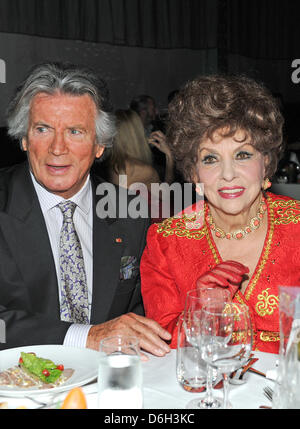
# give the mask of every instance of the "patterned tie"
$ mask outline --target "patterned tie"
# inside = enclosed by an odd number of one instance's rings
[[[61,304],[60,306],[61,320],[71,322],[83,324],[89,324],[89,315],[87,283],[82,250],[73,220],[73,214],[77,205],[71,201],[65,201],[57,205],[63,213],[63,223],[60,236],[60,262],[61,284]]]

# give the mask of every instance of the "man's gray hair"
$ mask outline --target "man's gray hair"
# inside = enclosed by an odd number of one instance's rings
[[[116,132],[114,117],[111,113],[112,110],[109,99],[109,92],[106,83],[90,70],[73,65],[61,63],[45,63],[34,67],[29,74],[18,88],[14,97],[10,103],[7,112],[8,134],[21,142],[23,138],[27,136],[28,129],[30,108],[33,98],[39,93],[53,94],[58,93],[66,94],[75,96],[90,95],[95,104],[98,112],[95,123],[97,142],[99,145],[108,147],[112,145],[113,138]]]

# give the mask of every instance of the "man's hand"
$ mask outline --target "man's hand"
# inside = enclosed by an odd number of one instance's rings
[[[157,356],[163,356],[170,351],[170,348],[165,341],[171,340],[171,334],[160,326],[156,321],[132,313],[128,313],[104,323],[92,326],[89,332],[87,340],[86,347],[97,350],[99,350],[99,341],[107,337],[117,335],[125,335],[138,337],[140,341],[140,348]]]

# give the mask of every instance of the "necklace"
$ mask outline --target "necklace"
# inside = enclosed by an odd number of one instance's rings
[[[267,209],[267,204],[266,206],[265,198],[263,197],[258,210],[256,214],[250,221],[248,225],[233,232],[232,233],[226,232],[222,229],[216,226],[213,220],[211,213],[209,211],[206,217],[206,220],[212,230],[218,238],[224,238],[229,239],[233,238],[239,240],[243,238],[248,234],[257,229],[258,229],[261,224],[261,220],[263,219],[264,214]]]

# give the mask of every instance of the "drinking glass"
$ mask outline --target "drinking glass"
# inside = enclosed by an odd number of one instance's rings
[[[201,336],[199,318],[194,317],[200,314],[203,307],[207,306],[211,303],[220,303],[220,305],[231,302],[231,295],[227,289],[215,287],[210,287],[206,288],[200,288],[189,291],[187,294],[184,312],[183,314],[185,330],[188,342],[199,350]],[[204,398],[197,398],[189,402],[186,408],[195,409],[195,408],[214,409],[221,408],[222,402],[213,395],[213,382],[216,380],[218,373],[215,369],[210,366],[206,363],[206,393]],[[200,353],[199,355],[200,365],[203,365],[203,360]]]
[[[101,341],[99,349],[100,353],[98,379],[98,407],[101,409],[128,409],[132,408],[139,409],[143,407],[142,380],[142,374],[139,343],[138,338],[131,336],[122,336],[118,335],[107,338]]]
[[[184,390],[193,393],[199,393],[205,390],[206,380],[206,362],[201,358],[199,349],[191,344],[188,340],[186,334],[184,327],[184,317],[182,314],[179,318],[178,329],[178,337],[176,355],[176,372],[177,380]]]
[[[300,409],[300,329],[297,338],[290,344],[287,352],[283,359],[280,361],[278,383],[275,384],[272,400],[272,409]]]
[[[277,381],[274,388],[272,407],[275,409],[291,409],[300,408],[300,286],[279,286],[279,309],[280,331],[280,344],[279,363]]]
[[[252,331],[249,310],[246,305],[233,303],[211,303],[200,311],[202,312],[195,313],[196,324],[200,325],[200,342],[201,356],[207,362],[209,366],[218,370],[223,376],[224,395],[223,408],[232,408],[228,398],[229,383],[228,379],[231,372],[235,371],[245,365],[250,356],[252,349]]]

